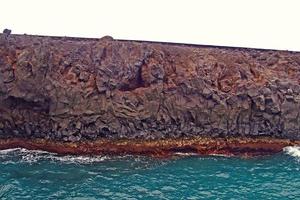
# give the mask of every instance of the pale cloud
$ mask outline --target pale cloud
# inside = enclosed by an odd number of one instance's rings
[[[101,37],[107,34],[119,39],[147,40],[185,43],[251,47],[290,50],[300,50],[300,13],[300,0],[225,0],[170,0],[109,0],[105,1],[97,0],[12,0],[0,0],[0,29],[11,28],[13,33],[67,36],[92,37]]]

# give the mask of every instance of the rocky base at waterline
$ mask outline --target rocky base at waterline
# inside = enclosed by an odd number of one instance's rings
[[[246,137],[253,138],[262,136],[271,138],[300,139],[300,53],[296,52],[254,49],[164,43],[154,42],[116,40],[110,37],[98,39],[20,35],[11,35],[7,31],[0,35],[0,138],[12,138],[43,139],[48,141],[73,142],[107,140],[155,140],[201,137]]]
[[[168,139],[158,140],[127,140],[111,140],[105,139],[93,141],[67,142],[60,142],[41,139],[36,139],[32,140],[26,139],[4,139],[0,140],[0,149],[23,148],[31,150],[40,150],[57,153],[63,155],[67,154],[78,155],[127,155],[125,154],[150,156],[161,157],[167,157],[177,155],[213,155],[249,157],[274,154],[282,151],[284,147],[291,146],[300,145],[300,141],[295,141],[280,139],[261,138],[257,139],[245,138],[208,138],[198,137],[196,138]]]

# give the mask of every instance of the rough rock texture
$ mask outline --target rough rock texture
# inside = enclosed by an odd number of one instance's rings
[[[85,139],[92,140],[101,138],[126,139],[138,138],[142,139],[173,138],[201,136],[217,137],[238,136],[250,137],[267,136],[279,138],[300,139],[300,53],[296,52],[252,49],[174,44],[115,40],[110,37],[94,39],[0,34],[0,137],[5,138],[17,137],[32,138],[41,138],[73,142]]]
[[[300,145],[300,141],[292,141],[285,139],[280,139],[258,138],[254,139],[250,138],[214,138],[196,137],[194,138],[186,138],[151,140],[125,139],[120,140],[102,139],[91,141],[65,142],[40,139],[24,139],[20,138],[0,139],[0,149],[17,148],[21,147],[31,150],[41,150],[64,155],[64,154],[83,155],[122,155],[126,154],[137,155],[144,155],[158,157],[162,157],[194,155],[212,155],[233,156],[238,156],[250,158],[254,156],[269,155],[281,152],[284,147],[291,146]]]

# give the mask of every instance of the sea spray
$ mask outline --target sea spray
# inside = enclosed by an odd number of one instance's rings
[[[34,150],[29,150],[22,148],[14,148],[12,149],[0,150],[0,158],[7,158],[9,162],[9,157],[19,157],[19,162],[34,163],[42,160],[57,161],[65,163],[84,164],[90,164],[92,163],[104,161],[107,157],[108,156],[84,156],[66,155],[62,156],[55,153],[51,153],[46,151]]]
[[[294,157],[298,160],[300,161],[300,146],[288,146],[284,148],[283,151],[287,154]]]

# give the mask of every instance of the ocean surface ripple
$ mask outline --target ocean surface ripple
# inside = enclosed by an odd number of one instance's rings
[[[241,158],[214,156],[204,156],[206,157],[180,155],[169,159],[161,159],[137,156],[62,156],[42,151],[31,151],[19,148],[0,151],[0,199],[119,199],[227,199],[296,199],[300,197],[300,147],[285,147],[282,153],[272,156],[245,159]]]

